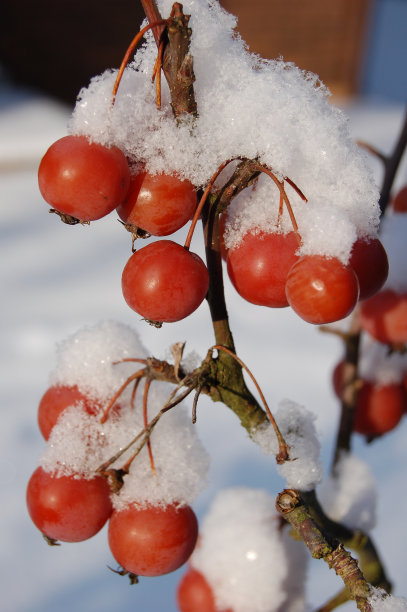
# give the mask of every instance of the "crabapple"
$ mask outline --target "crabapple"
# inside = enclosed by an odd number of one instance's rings
[[[261,232],[257,233],[248,232],[237,246],[229,249],[227,257],[227,270],[232,283],[239,294],[249,302],[259,305],[277,308],[288,306],[285,290],[285,286],[288,273],[298,258],[296,251],[299,245],[296,234],[292,231],[286,234]]]
[[[91,400],[86,394],[82,393],[76,385],[71,386],[63,385],[56,385],[50,387],[41,398],[38,409],[38,422],[39,428],[44,438],[48,440],[50,434],[60,415],[67,407],[82,401],[86,411],[90,414],[95,414],[100,410],[101,406],[96,402]]]
[[[398,424],[407,407],[407,399],[406,392],[402,384],[393,384],[379,385],[364,381],[358,393],[357,398],[354,425],[354,430],[359,433],[369,436],[374,436],[381,435],[395,428]]]
[[[361,304],[360,317],[362,328],[378,341],[385,344],[402,344],[407,342],[407,293],[398,293],[390,289],[386,289],[376,294]]]
[[[309,323],[322,324],[333,322],[342,319],[351,313],[355,306],[358,299],[359,291],[358,281],[355,273],[351,267],[343,265],[338,259],[317,255],[304,255],[295,263],[288,274],[286,286],[286,293],[289,304],[298,315]]]
[[[384,284],[388,276],[389,266],[387,254],[380,240],[371,238],[372,239],[358,239],[353,245],[350,257],[349,264],[354,271],[358,279],[360,292],[359,295],[359,300],[363,300],[369,298],[380,290]]]
[[[142,506],[134,503],[121,510],[114,510],[109,522],[108,535],[109,546],[115,559],[125,570],[136,575],[151,576],[163,575],[176,570],[187,561],[195,546],[198,534],[198,523],[194,512],[189,505],[179,506],[172,504],[161,506]]]
[[[209,284],[209,276],[207,268],[199,256],[190,252],[182,246],[170,240],[162,240],[151,243],[137,251],[130,257],[123,271],[122,278],[122,288],[124,297],[128,305],[146,319],[153,321],[166,322],[178,321],[186,317],[196,310],[203,300],[208,290]]]
[[[79,475],[60,476],[45,471],[41,466],[34,471],[29,481],[26,496],[27,506],[31,519],[40,531],[49,538],[69,542],[77,542],[85,540],[96,534],[104,525],[112,512],[112,506],[110,498],[110,490],[106,480],[99,475],[89,479]]]
[[[197,204],[196,188],[187,180],[183,180],[173,175],[163,174],[152,175],[146,172],[140,172],[131,177],[130,187],[126,198],[117,208],[118,215],[125,223],[139,227],[153,235],[160,236],[170,235],[185,225],[192,217]]]
[[[407,211],[407,186],[405,186],[399,190],[394,197],[392,204],[392,209],[393,207],[394,212],[401,213],[406,213]]]
[[[221,611],[216,607],[213,592],[210,586],[203,575],[191,566],[182,578],[178,586],[177,593],[177,604],[180,612],[234,612],[230,609]]]
[[[38,172],[38,180],[41,193],[45,200],[59,212],[72,216],[82,221],[90,221],[98,219],[108,214],[122,202],[126,195],[130,184],[130,172],[126,158],[122,151],[115,146],[107,147],[90,141],[84,136],[68,135],[55,142],[47,151],[41,161]]]

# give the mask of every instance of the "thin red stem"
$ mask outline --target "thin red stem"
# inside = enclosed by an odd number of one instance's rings
[[[151,379],[147,378],[145,383],[143,397],[143,417],[144,427],[147,428],[148,426],[148,395],[151,384]],[[149,436],[147,440],[147,445],[150,462],[151,469],[154,476],[156,475],[155,465],[154,462],[151,445],[151,440]]]
[[[141,39],[148,30],[155,27],[159,25],[167,25],[167,20],[160,20],[149,24],[140,30],[140,31],[134,38],[130,44],[125,54],[121,64],[113,87],[112,94],[112,106],[114,105],[119,85],[124,71],[126,67],[132,53],[138,44]]]
[[[274,418],[261,389],[257,381],[249,368],[233,351],[221,345],[214,345],[209,350],[209,352],[215,349],[219,351],[221,350],[232,356],[248,374],[255,386],[259,394],[270,422],[276,434],[279,445],[279,452],[276,458],[277,462],[280,463],[289,460],[289,448],[282,435]]]
[[[125,389],[132,381],[142,377],[145,375],[145,368],[139,370],[130,376],[121,386],[111,399],[108,404],[104,412],[100,421],[103,424],[107,420],[109,412]]]
[[[216,180],[225,167],[235,159],[229,159],[221,164],[212,177],[209,182],[203,194],[195,212],[185,241],[184,248],[189,250],[193,234],[197,223],[200,217],[201,213],[206,201],[209,194]]]

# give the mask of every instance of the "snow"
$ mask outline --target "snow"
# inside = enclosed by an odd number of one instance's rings
[[[183,4],[184,12],[191,15],[192,36],[190,50],[194,58],[195,94],[199,117],[181,117],[179,122],[174,122],[170,105],[168,87],[164,87],[161,109],[156,107],[154,85],[151,79],[157,52],[152,33],[147,33],[146,42],[136,53],[133,63],[125,71],[112,108],[112,94],[117,72],[110,70],[93,78],[88,88],[83,88],[70,122],[70,133],[87,135],[92,141],[119,146],[136,168],[142,163],[150,173],[173,173],[188,179],[197,187],[206,185],[219,166],[227,160],[245,157],[267,165],[279,179],[289,177],[309,199],[307,205],[294,190],[288,190],[302,240],[299,253],[336,257],[346,264],[354,241],[359,237],[376,236],[379,219],[378,192],[366,160],[366,156],[351,138],[347,116],[329,101],[329,92],[316,76],[281,60],[266,60],[248,52],[243,40],[234,34],[235,19],[214,2],[187,0]],[[240,196],[246,211],[243,219],[240,203],[232,203],[230,211],[231,225],[226,221],[228,249],[238,245],[247,231],[262,227],[275,231],[290,231],[287,210],[277,226],[279,192],[272,179],[263,177],[261,188]],[[162,15],[170,15],[172,2],[161,0],[158,5]]]
[[[292,612],[294,606],[304,607],[304,584],[307,561],[307,553],[303,543],[295,542],[280,527],[280,519],[276,512],[273,497],[265,490],[237,487],[229,489],[225,489],[218,494],[201,524],[199,543],[190,560],[191,565],[205,577],[212,588],[218,609],[231,609],[235,612],[273,612],[282,609]]]
[[[36,186],[36,167],[49,144],[66,133],[71,110],[30,93],[22,95],[14,90],[5,92],[16,103],[1,105],[0,122],[1,259],[2,315],[0,321],[2,342],[0,395],[2,410],[0,480],[3,489],[0,513],[2,608],[7,612],[72,612],[107,612],[115,608],[176,612],[174,592],[181,572],[158,579],[145,579],[135,588],[104,567],[114,563],[107,550],[105,530],[88,542],[49,549],[27,516],[24,498],[26,485],[45,446],[35,422],[38,403],[49,383],[48,374],[55,369],[55,345],[98,321],[115,320],[136,328],[148,353],[166,359],[171,343],[188,339],[186,352],[195,351],[204,356],[211,341],[209,317],[205,303],[187,320],[155,330],[144,324],[126,306],[120,292],[120,273],[130,253],[130,239],[113,216],[86,227],[66,227],[48,212]],[[343,349],[336,338],[322,333],[298,320],[288,309],[273,311],[248,304],[237,296],[226,280],[228,306],[239,354],[255,373],[273,410],[281,399],[288,397],[316,413],[324,465],[328,471],[338,418],[338,406],[330,385],[330,374]],[[403,533],[407,500],[404,488],[404,466],[407,458],[405,417],[397,429],[367,447],[361,437],[354,438],[355,455],[368,462],[377,481],[377,523],[372,533],[393,584],[395,596],[376,605],[405,610],[405,601],[400,599],[407,582]],[[273,496],[285,486],[275,468],[273,460],[250,441],[231,413],[202,397],[198,405],[198,431],[212,458],[209,487],[194,502],[201,518],[218,491],[225,486],[265,487]],[[363,99],[345,107],[352,137],[368,140],[385,152],[391,151],[402,122],[403,109],[398,105]],[[315,609],[342,587],[340,581],[322,562],[310,560],[307,600]],[[370,158],[367,162],[379,184],[382,169],[378,161]],[[396,188],[407,181],[407,164],[405,158],[396,180]],[[215,40],[209,32],[201,44],[209,49]],[[202,254],[202,244],[196,231],[193,249]],[[351,602],[341,609],[356,610]],[[158,139],[152,138],[151,148],[156,148]],[[180,232],[177,241],[186,235]],[[371,184],[369,193],[376,192]]]

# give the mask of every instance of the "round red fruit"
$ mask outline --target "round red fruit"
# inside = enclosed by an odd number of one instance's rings
[[[277,308],[288,306],[285,290],[287,276],[294,263],[299,259],[296,253],[299,245],[296,234],[292,232],[285,234],[260,232],[256,233],[249,232],[244,236],[242,241],[238,246],[229,249],[227,260],[227,267],[229,276],[235,288],[242,297],[253,304]]]
[[[47,441],[49,436],[61,413],[68,407],[78,402],[82,402],[86,411],[90,414],[96,414],[101,408],[100,404],[92,400],[79,390],[77,386],[56,385],[50,387],[41,398],[38,410],[38,425],[43,436]]]
[[[388,276],[389,266],[387,254],[380,240],[376,239],[359,239],[354,244],[351,253],[349,264],[354,271],[358,279],[360,292],[359,295],[359,300],[363,300],[369,298],[380,290],[384,284]]]
[[[230,609],[221,611],[216,607],[213,592],[204,576],[198,571],[191,567],[182,578],[178,586],[177,593],[177,604],[180,612],[234,612]]]
[[[388,289],[378,293],[361,304],[361,322],[362,328],[378,341],[385,344],[402,344],[407,342],[407,293],[400,294]]]
[[[394,212],[401,213],[406,213],[407,211],[407,186],[405,186],[399,190],[395,196],[393,200],[392,207],[394,211]]]
[[[378,385],[365,381],[358,392],[354,424],[354,430],[362,435],[373,436],[381,435],[395,428],[398,424],[402,416],[406,409],[407,401],[405,390],[401,384],[396,384]]]
[[[120,511],[114,511],[109,522],[108,537],[110,549],[115,559],[124,569],[133,574],[145,576],[158,576],[174,571],[186,562],[195,547],[198,533],[198,525],[196,517],[192,509],[188,505],[180,507],[175,505],[159,506],[141,506],[133,504]]]
[[[358,280],[351,267],[343,265],[338,259],[315,255],[304,255],[294,265],[287,276],[286,293],[289,304],[298,315],[309,323],[318,324],[325,324],[342,319],[350,314],[357,303],[359,292]]]
[[[118,215],[125,223],[139,227],[153,235],[160,236],[170,235],[185,225],[192,217],[197,205],[197,197],[195,187],[187,180],[182,180],[174,175],[160,174],[152,175],[146,172],[142,172],[132,176],[130,186],[126,199],[117,209]]]
[[[77,542],[85,540],[96,534],[104,525],[112,512],[109,487],[105,479],[99,476],[89,479],[73,476],[57,476],[44,470],[40,467],[34,471],[28,484],[26,498],[28,511],[33,522],[42,533],[52,539],[68,542]]]
[[[43,197],[53,208],[60,212],[74,217],[82,221],[90,221],[98,219],[108,214],[122,202],[126,195],[130,184],[130,171],[125,156],[121,150],[116,147],[107,147],[97,143],[92,143],[84,136],[69,135],[58,140],[50,147],[42,159],[39,167],[38,176],[39,187]]]
[[[209,276],[207,268],[199,256],[190,252],[182,246],[172,241],[162,240],[150,244],[134,253],[128,261],[123,271],[122,280],[122,288],[124,297],[129,306],[147,320],[161,322],[174,322],[185,318],[198,308],[206,295],[209,285]]]

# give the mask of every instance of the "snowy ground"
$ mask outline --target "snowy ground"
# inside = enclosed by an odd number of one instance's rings
[[[127,611],[175,612],[174,591],[181,572],[158,579],[145,579],[137,586],[130,587],[127,581],[106,569],[106,565],[116,566],[107,548],[105,530],[86,543],[48,548],[26,514],[25,487],[44,445],[36,426],[36,410],[53,365],[55,344],[80,328],[105,319],[115,319],[137,328],[145,345],[156,357],[165,357],[170,343],[187,339],[187,350],[204,355],[211,340],[208,314],[205,304],[187,320],[155,330],[143,323],[124,303],[120,288],[121,271],[130,253],[130,239],[114,216],[85,227],[65,227],[54,215],[49,215],[36,185],[36,168],[48,145],[65,133],[69,110],[45,99],[8,90],[0,97],[1,288],[1,402],[2,412],[0,478],[3,493],[0,511],[1,607],[4,612],[60,612]],[[254,371],[272,407],[287,396],[317,413],[325,464],[328,468],[338,409],[330,385],[330,373],[342,350],[337,340],[300,321],[289,309],[274,311],[245,304],[227,284],[231,323],[240,355]],[[397,430],[368,448],[358,439],[354,450],[369,462],[379,482],[378,524],[373,534],[398,595],[406,595],[405,518],[407,507],[404,473],[407,458],[406,419]],[[199,405],[197,428],[212,457],[211,487],[197,499],[196,510],[201,515],[219,487],[238,484],[263,487],[274,495],[283,487],[272,461],[262,456],[226,409],[203,400]],[[393,145],[402,117],[403,108],[363,100],[347,108],[355,137],[365,139],[388,152]],[[314,608],[340,587],[340,583],[321,562],[310,563],[309,600]],[[407,171],[405,163],[397,182],[406,182]],[[192,245],[198,252],[203,247],[197,234]],[[373,161],[378,176],[381,167]],[[357,609],[351,604],[342,609]]]

